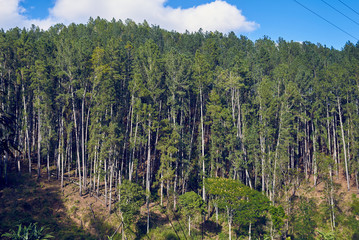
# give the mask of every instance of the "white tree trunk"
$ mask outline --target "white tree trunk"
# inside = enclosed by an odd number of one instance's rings
[[[74,95],[73,86],[71,86],[72,102],[73,111],[74,125],[75,134],[76,142],[77,161],[79,180],[79,194],[81,197],[82,193],[82,184],[81,173],[81,169],[80,156],[78,131],[76,115],[75,106],[74,100],[75,101]]]
[[[202,167],[202,172],[203,176],[202,177],[203,183],[203,187],[202,196],[204,202],[206,200],[205,183],[205,162],[204,143],[204,129],[203,104],[202,88],[200,88],[200,100],[201,118],[201,149]]]
[[[37,178],[40,178],[41,161],[41,116],[40,105],[38,108],[38,140],[37,138],[38,142],[38,147],[37,151],[38,159],[37,174]]]
[[[348,169],[347,155],[345,139],[343,124],[341,110],[340,101],[339,96],[337,99],[339,114],[340,123],[342,136],[343,146],[344,156],[345,164],[346,176],[348,192],[350,189],[350,177]]]
[[[150,176],[151,152],[151,122],[149,119],[148,130],[148,147],[147,160],[146,179],[146,198],[147,216],[147,233],[149,233],[150,223],[150,215],[149,206],[150,188]]]

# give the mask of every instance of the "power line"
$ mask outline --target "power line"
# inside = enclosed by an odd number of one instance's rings
[[[358,15],[359,15],[359,13],[348,5],[342,1],[341,0],[337,0],[340,2],[345,6],[351,10]]]
[[[312,13],[318,17],[325,21],[339,30],[351,37],[357,40],[358,42],[359,40],[359,39],[355,37],[349,33],[338,26],[331,22],[325,18],[321,16],[317,13],[307,7],[296,0],[292,0],[295,2]]]
[[[325,1],[323,0],[321,0],[321,1],[330,7],[334,10],[342,15],[353,22],[359,26],[359,23],[354,20],[353,19],[349,17],[345,14],[340,11]]]

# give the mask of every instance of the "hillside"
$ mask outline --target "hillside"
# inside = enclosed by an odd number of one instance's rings
[[[65,181],[65,185],[62,191],[59,181],[53,175],[50,180],[46,180],[46,172],[43,168],[41,179],[37,179],[35,171],[30,175],[23,171],[21,175],[10,173],[7,186],[2,186],[0,192],[0,216],[2,220],[0,226],[0,235],[12,229],[17,229],[18,224],[26,225],[37,222],[41,226],[45,226],[47,233],[51,233],[56,239],[109,239],[106,237],[114,235],[114,239],[121,239],[121,223],[120,212],[116,210],[110,214],[101,199],[87,194],[81,197],[78,194],[78,185],[72,181]],[[176,239],[177,234],[182,239],[188,238],[186,218],[178,212],[160,207],[160,202],[152,202],[150,207],[151,215],[151,232],[146,236],[145,224],[146,214],[146,207],[142,206],[140,221],[131,227],[135,232],[131,236],[136,239]],[[192,239],[201,239],[203,230],[204,239],[228,239],[226,220],[222,216],[220,220],[221,226],[217,225],[212,211],[205,221],[204,225],[199,223],[194,225],[192,231]],[[340,202],[337,206],[342,215],[351,215],[352,195],[358,195],[358,191],[353,181],[351,190],[347,192],[345,177],[342,173],[340,177],[333,180],[337,186],[336,194]],[[313,187],[312,177],[309,181],[304,180],[296,192],[295,198],[300,196],[311,199],[315,202],[317,209],[325,200],[324,183],[320,182],[317,186]],[[351,236],[347,229],[340,227],[337,231],[337,239],[346,239],[345,236]],[[317,225],[317,231],[328,231]],[[320,240],[320,235],[316,232]]]
[[[16,28],[0,32],[0,179],[2,184],[12,179],[16,187],[4,189],[5,205],[0,211],[14,211],[13,217],[24,209],[25,217],[17,222],[24,224],[42,220],[45,215],[56,216],[49,222],[63,226],[65,230],[102,237],[125,228],[126,236],[159,236],[172,229],[171,220],[178,234],[191,230],[194,237],[201,235],[202,230],[209,234],[207,238],[228,238],[239,236],[246,238],[287,238],[302,239],[327,238],[350,239],[358,227],[359,207],[356,191],[359,171],[359,46],[348,42],[341,51],[312,43],[287,41],[281,38],[275,41],[266,37],[253,41],[233,33],[205,32],[182,33],[170,32],[147,23],[137,24],[132,21],[108,21],[98,18],[85,24],[55,25],[44,32],[35,26],[30,29]],[[17,169],[21,166],[23,176],[40,177],[40,182],[26,180],[17,182]],[[34,216],[28,213],[34,206],[41,206]],[[63,188],[63,194],[58,194],[56,188]],[[50,194],[51,199],[36,196]],[[42,179],[52,178],[48,184]]]

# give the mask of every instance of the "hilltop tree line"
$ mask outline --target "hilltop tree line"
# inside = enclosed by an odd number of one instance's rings
[[[239,182],[265,195],[273,205],[282,205],[288,217],[295,211],[296,191],[303,181],[310,180],[313,186],[325,182],[326,223],[334,231],[338,225],[334,178],[345,175],[347,189],[358,188],[359,124],[359,46],[349,42],[340,50],[308,42],[288,42],[282,39],[274,41],[265,36],[254,42],[243,36],[213,32],[180,33],[167,31],[147,23],[137,24],[132,21],[108,21],[98,18],[89,20],[87,24],[56,25],[44,31],[34,26],[29,29],[0,30],[0,94],[2,119],[14,119],[12,128],[1,127],[2,149],[1,174],[4,182],[10,165],[34,171],[40,177],[42,168],[46,166],[48,178],[58,178],[63,187],[66,180],[76,179],[80,195],[89,194],[102,198],[110,212],[121,199],[121,184],[136,183],[143,188],[149,218],[149,203],[157,198],[161,205],[177,209],[179,196],[192,191],[198,193],[204,202],[209,202],[213,196],[205,183],[207,178],[228,178]],[[294,234],[289,217],[283,234]]]

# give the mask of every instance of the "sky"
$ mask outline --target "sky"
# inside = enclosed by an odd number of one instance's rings
[[[8,30],[15,27],[28,28],[33,24],[45,30],[57,23],[87,23],[90,17],[100,17],[109,20],[115,19],[124,21],[129,18],[140,24],[145,20],[151,25],[155,25],[171,31],[183,32],[187,30],[191,32],[197,31],[201,28],[205,31],[218,31],[226,34],[232,31],[239,36],[243,35],[254,41],[265,36],[276,42],[280,37],[287,41],[303,42],[308,41],[315,44],[319,43],[328,47],[333,47],[339,50],[349,41],[355,44],[359,41],[359,1],[354,0],[222,0],[0,0],[0,29]]]

